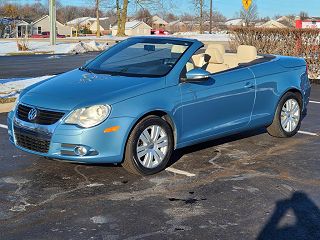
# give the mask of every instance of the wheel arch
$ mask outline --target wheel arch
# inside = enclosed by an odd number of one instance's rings
[[[284,96],[286,94],[289,92],[291,92],[297,95],[299,98],[301,106],[303,107],[303,99],[302,95],[303,96],[301,92],[298,88],[293,87],[289,87],[291,88],[288,88],[284,91],[283,92],[279,97],[276,102],[275,106],[273,108],[273,116],[275,115],[279,104],[281,100]]]
[[[174,142],[174,149],[176,148],[177,142],[177,128],[175,123],[173,120],[172,116],[167,112],[163,110],[154,110],[144,113],[135,120],[130,129],[128,133],[126,138],[125,147],[126,147],[128,139],[131,133],[137,124],[143,119],[148,116],[157,116],[163,119],[168,123],[171,128],[173,134]]]
[[[303,96],[301,90],[300,90],[297,88],[292,87],[290,88],[289,88],[285,91],[284,92],[279,99],[277,105],[277,107],[279,103],[283,96],[289,92],[291,92],[297,95],[300,101],[300,104],[302,108],[303,106]]]

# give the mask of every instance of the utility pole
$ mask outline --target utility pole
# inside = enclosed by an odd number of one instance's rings
[[[99,12],[99,8],[100,0],[96,0],[96,15],[97,29],[96,36],[99,37],[101,36],[100,29],[100,25]]]
[[[210,0],[210,20],[209,29],[210,27],[209,31],[210,35],[212,32],[212,22],[213,18],[212,20],[213,16],[213,0]]]
[[[49,9],[50,27],[50,44],[52,45],[56,45],[56,0],[49,0]]]

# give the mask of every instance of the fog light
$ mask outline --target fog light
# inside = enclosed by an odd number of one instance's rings
[[[83,156],[87,154],[88,150],[84,147],[82,146],[78,146],[74,148],[74,150],[75,154],[79,156]]]

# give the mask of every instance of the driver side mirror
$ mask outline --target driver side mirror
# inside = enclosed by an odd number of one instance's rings
[[[211,76],[211,73],[205,70],[200,68],[195,68],[197,69],[193,69],[186,73],[186,82],[200,82],[208,80]]]

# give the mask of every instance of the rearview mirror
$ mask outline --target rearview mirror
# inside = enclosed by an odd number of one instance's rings
[[[198,82],[205,81],[211,77],[211,73],[207,71],[200,68],[195,68],[197,69],[190,70],[190,71],[186,73],[186,80],[192,82]]]

